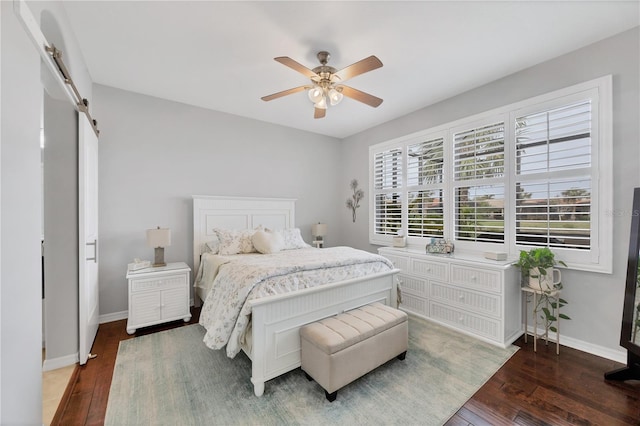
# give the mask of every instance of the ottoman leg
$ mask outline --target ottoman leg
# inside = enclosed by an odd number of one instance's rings
[[[335,400],[337,396],[337,392],[339,391],[335,391],[332,393],[328,393],[325,389],[325,393],[326,399],[330,402],[336,401]]]
[[[405,351],[396,357],[400,360],[404,360],[406,356],[407,351]]]

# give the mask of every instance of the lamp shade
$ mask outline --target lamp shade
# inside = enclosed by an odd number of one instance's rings
[[[323,237],[327,235],[328,228],[327,224],[319,223],[312,225],[312,230],[311,232],[314,237]]]
[[[334,106],[340,103],[340,102],[343,98],[343,94],[334,88],[331,88],[328,93],[329,100],[331,105]]]
[[[319,101],[323,98],[324,94],[324,93],[321,87],[316,86],[312,88],[311,88],[308,92],[309,99],[314,103],[320,102]]]
[[[148,246],[153,248],[162,247],[166,247],[171,245],[171,233],[170,229],[157,227],[156,229],[149,229],[146,231],[147,241]]]

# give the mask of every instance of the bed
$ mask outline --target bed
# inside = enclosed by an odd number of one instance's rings
[[[397,288],[395,275],[400,271],[387,263],[386,267],[372,266],[363,276],[341,279],[349,276],[349,271],[336,273],[325,283],[307,288],[248,299],[241,307],[242,311],[238,318],[243,318],[244,313],[249,312],[250,321],[234,333],[226,354],[233,357],[240,349],[250,358],[252,367],[251,379],[256,397],[264,393],[265,382],[300,366],[300,349],[299,328],[304,325],[370,303],[379,302],[392,306],[397,306]],[[204,302],[201,313],[201,321],[208,331],[214,327],[206,322],[212,304],[221,301],[221,293],[213,295],[211,289],[199,281],[206,263],[214,259],[218,273],[216,285],[227,275],[227,281],[232,282],[234,275],[226,272],[232,267],[225,264],[235,256],[225,256],[221,259],[208,253],[208,244],[218,237],[214,229],[239,230],[295,230],[295,200],[291,199],[203,196],[193,196],[193,245],[195,277],[195,292],[194,303]],[[358,257],[368,258],[380,256],[349,248],[323,249],[304,247],[290,252],[299,252],[298,267],[311,259],[322,256],[339,258],[344,253],[347,257],[340,266],[348,270]],[[272,264],[271,254],[239,254],[246,263],[250,257],[258,258],[264,263]],[[227,327],[235,329],[236,323]],[[272,258],[277,261],[278,252]],[[212,347],[210,340],[206,345]],[[218,347],[224,342],[219,340]],[[215,331],[212,340],[216,340]]]

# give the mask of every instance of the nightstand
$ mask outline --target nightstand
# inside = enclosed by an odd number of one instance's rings
[[[134,334],[138,328],[181,319],[187,323],[191,318],[189,299],[190,293],[190,267],[184,262],[169,263],[163,267],[152,267],[134,271],[129,271],[126,276],[128,283],[128,308],[127,333]]]

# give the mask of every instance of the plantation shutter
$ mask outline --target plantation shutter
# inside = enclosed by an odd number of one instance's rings
[[[458,132],[453,135],[454,196],[455,220],[454,225],[456,239],[465,241],[482,242],[504,243],[504,226],[505,190],[504,179],[505,157],[505,130],[504,121],[499,121]]]
[[[516,133],[516,243],[524,245],[558,247],[584,250],[591,248],[591,222],[592,218],[591,141],[592,112],[591,101],[587,100],[544,111],[518,116],[515,121]]]
[[[403,183],[402,149],[397,148],[376,153],[374,157],[373,177],[374,183],[374,195],[375,199],[374,208],[374,230],[375,234],[386,235],[396,235],[402,226],[402,215],[401,190]]]
[[[504,122],[500,122],[488,125],[454,134],[454,159],[455,181],[485,178],[498,177],[504,175]]]
[[[443,175],[444,153],[444,137],[440,137],[409,145],[407,149],[407,169],[408,207],[407,236],[420,237],[435,237],[442,238],[444,234],[444,215],[443,206],[444,200]]]

